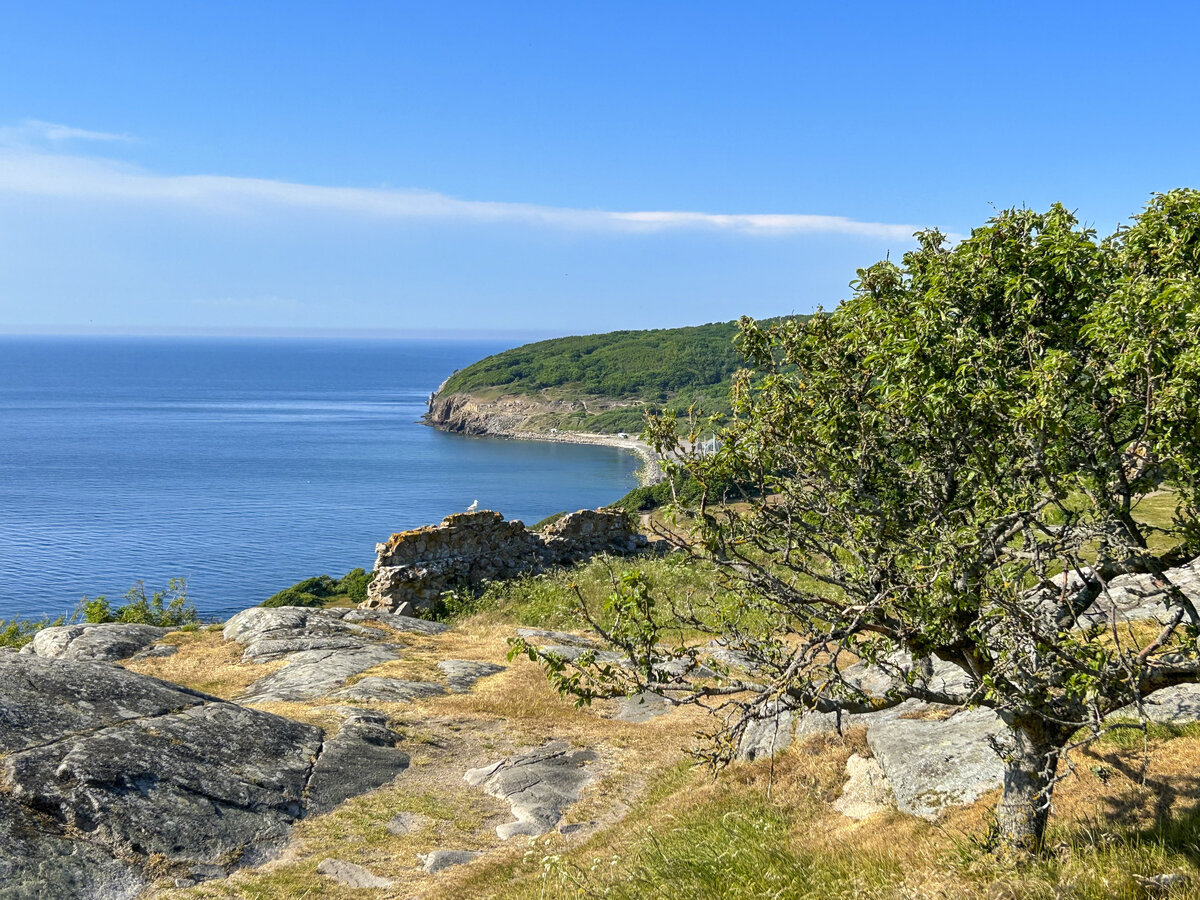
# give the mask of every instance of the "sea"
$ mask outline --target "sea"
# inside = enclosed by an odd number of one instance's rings
[[[203,618],[223,619],[306,577],[373,567],[376,543],[399,531],[438,521],[473,504],[531,524],[550,514],[611,503],[636,485],[637,457],[616,448],[471,437],[442,433],[419,423],[429,396],[451,372],[508,346],[495,341],[62,337],[0,337],[0,618],[56,616],[71,611],[83,596],[119,598],[139,579],[151,591],[180,576]]]

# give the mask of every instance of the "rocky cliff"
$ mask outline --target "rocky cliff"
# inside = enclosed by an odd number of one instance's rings
[[[588,417],[613,409],[636,405],[634,401],[622,401],[596,397],[573,399],[554,399],[525,396],[504,396],[488,398],[468,393],[439,393],[431,396],[424,419],[426,423],[441,430],[473,435],[511,436],[524,433],[548,432],[550,428],[570,429],[573,423],[584,423]]]

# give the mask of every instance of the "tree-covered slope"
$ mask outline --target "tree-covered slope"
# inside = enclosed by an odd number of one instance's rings
[[[707,414],[727,413],[731,375],[743,366],[743,358],[735,343],[738,330],[736,321],[681,328],[627,331],[552,339],[524,345],[486,358],[452,374],[433,401],[427,421],[444,429],[477,433],[560,430],[608,432],[640,431],[646,409],[684,409],[695,403]]]
[[[613,332],[604,334],[558,338],[528,344],[486,358],[452,375],[442,392],[474,392],[500,387],[508,394],[535,395],[548,389],[565,389],[574,394],[601,396],[616,399],[667,400],[680,391],[711,388],[724,382],[741,366],[742,358],[733,343],[738,328],[735,321],[684,328]]]

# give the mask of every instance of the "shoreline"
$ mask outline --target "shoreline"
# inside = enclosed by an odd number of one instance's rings
[[[656,454],[650,446],[636,438],[621,438],[615,435],[586,432],[567,432],[561,431],[554,433],[521,431],[504,434],[494,434],[490,436],[509,437],[513,439],[554,443],[585,444],[611,447],[633,453],[641,459],[642,464],[635,474],[640,486],[649,486],[661,482],[665,477]]]

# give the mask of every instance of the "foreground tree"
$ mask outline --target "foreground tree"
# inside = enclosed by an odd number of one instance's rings
[[[702,459],[686,458],[672,420],[658,420],[649,429],[660,451],[674,451],[706,489],[698,520],[698,543],[738,592],[738,604],[660,608],[642,578],[629,576],[613,598],[602,633],[635,661],[625,667],[542,657],[561,688],[585,698],[648,688],[688,703],[720,698],[727,717],[712,751],[717,762],[730,757],[745,727],[785,703],[814,710],[868,711],[914,699],[951,706],[993,708],[1011,729],[998,823],[1007,846],[1039,850],[1060,759],[1079,736],[1098,734],[1107,716],[1171,685],[1200,680],[1200,619],[1190,599],[1165,573],[1200,552],[1200,191],[1157,195],[1131,226],[1100,242],[1065,209],[1004,211],[951,249],[938,231],[925,232],[900,266],[884,261],[860,272],[853,297],[828,315],[764,327],[744,319],[741,340],[750,367],[735,378],[732,422],[719,433],[720,450]],[[666,625],[719,635],[743,660],[720,679],[698,680],[655,662],[670,653],[694,668],[705,657],[692,640],[665,647]],[[1146,572],[1166,594],[1164,613],[1152,627],[1124,621],[1107,594],[1112,578]],[[841,673],[859,659],[890,676],[890,690],[873,694]],[[1173,498],[1174,514],[1149,524],[1138,506],[1150,495]]]

